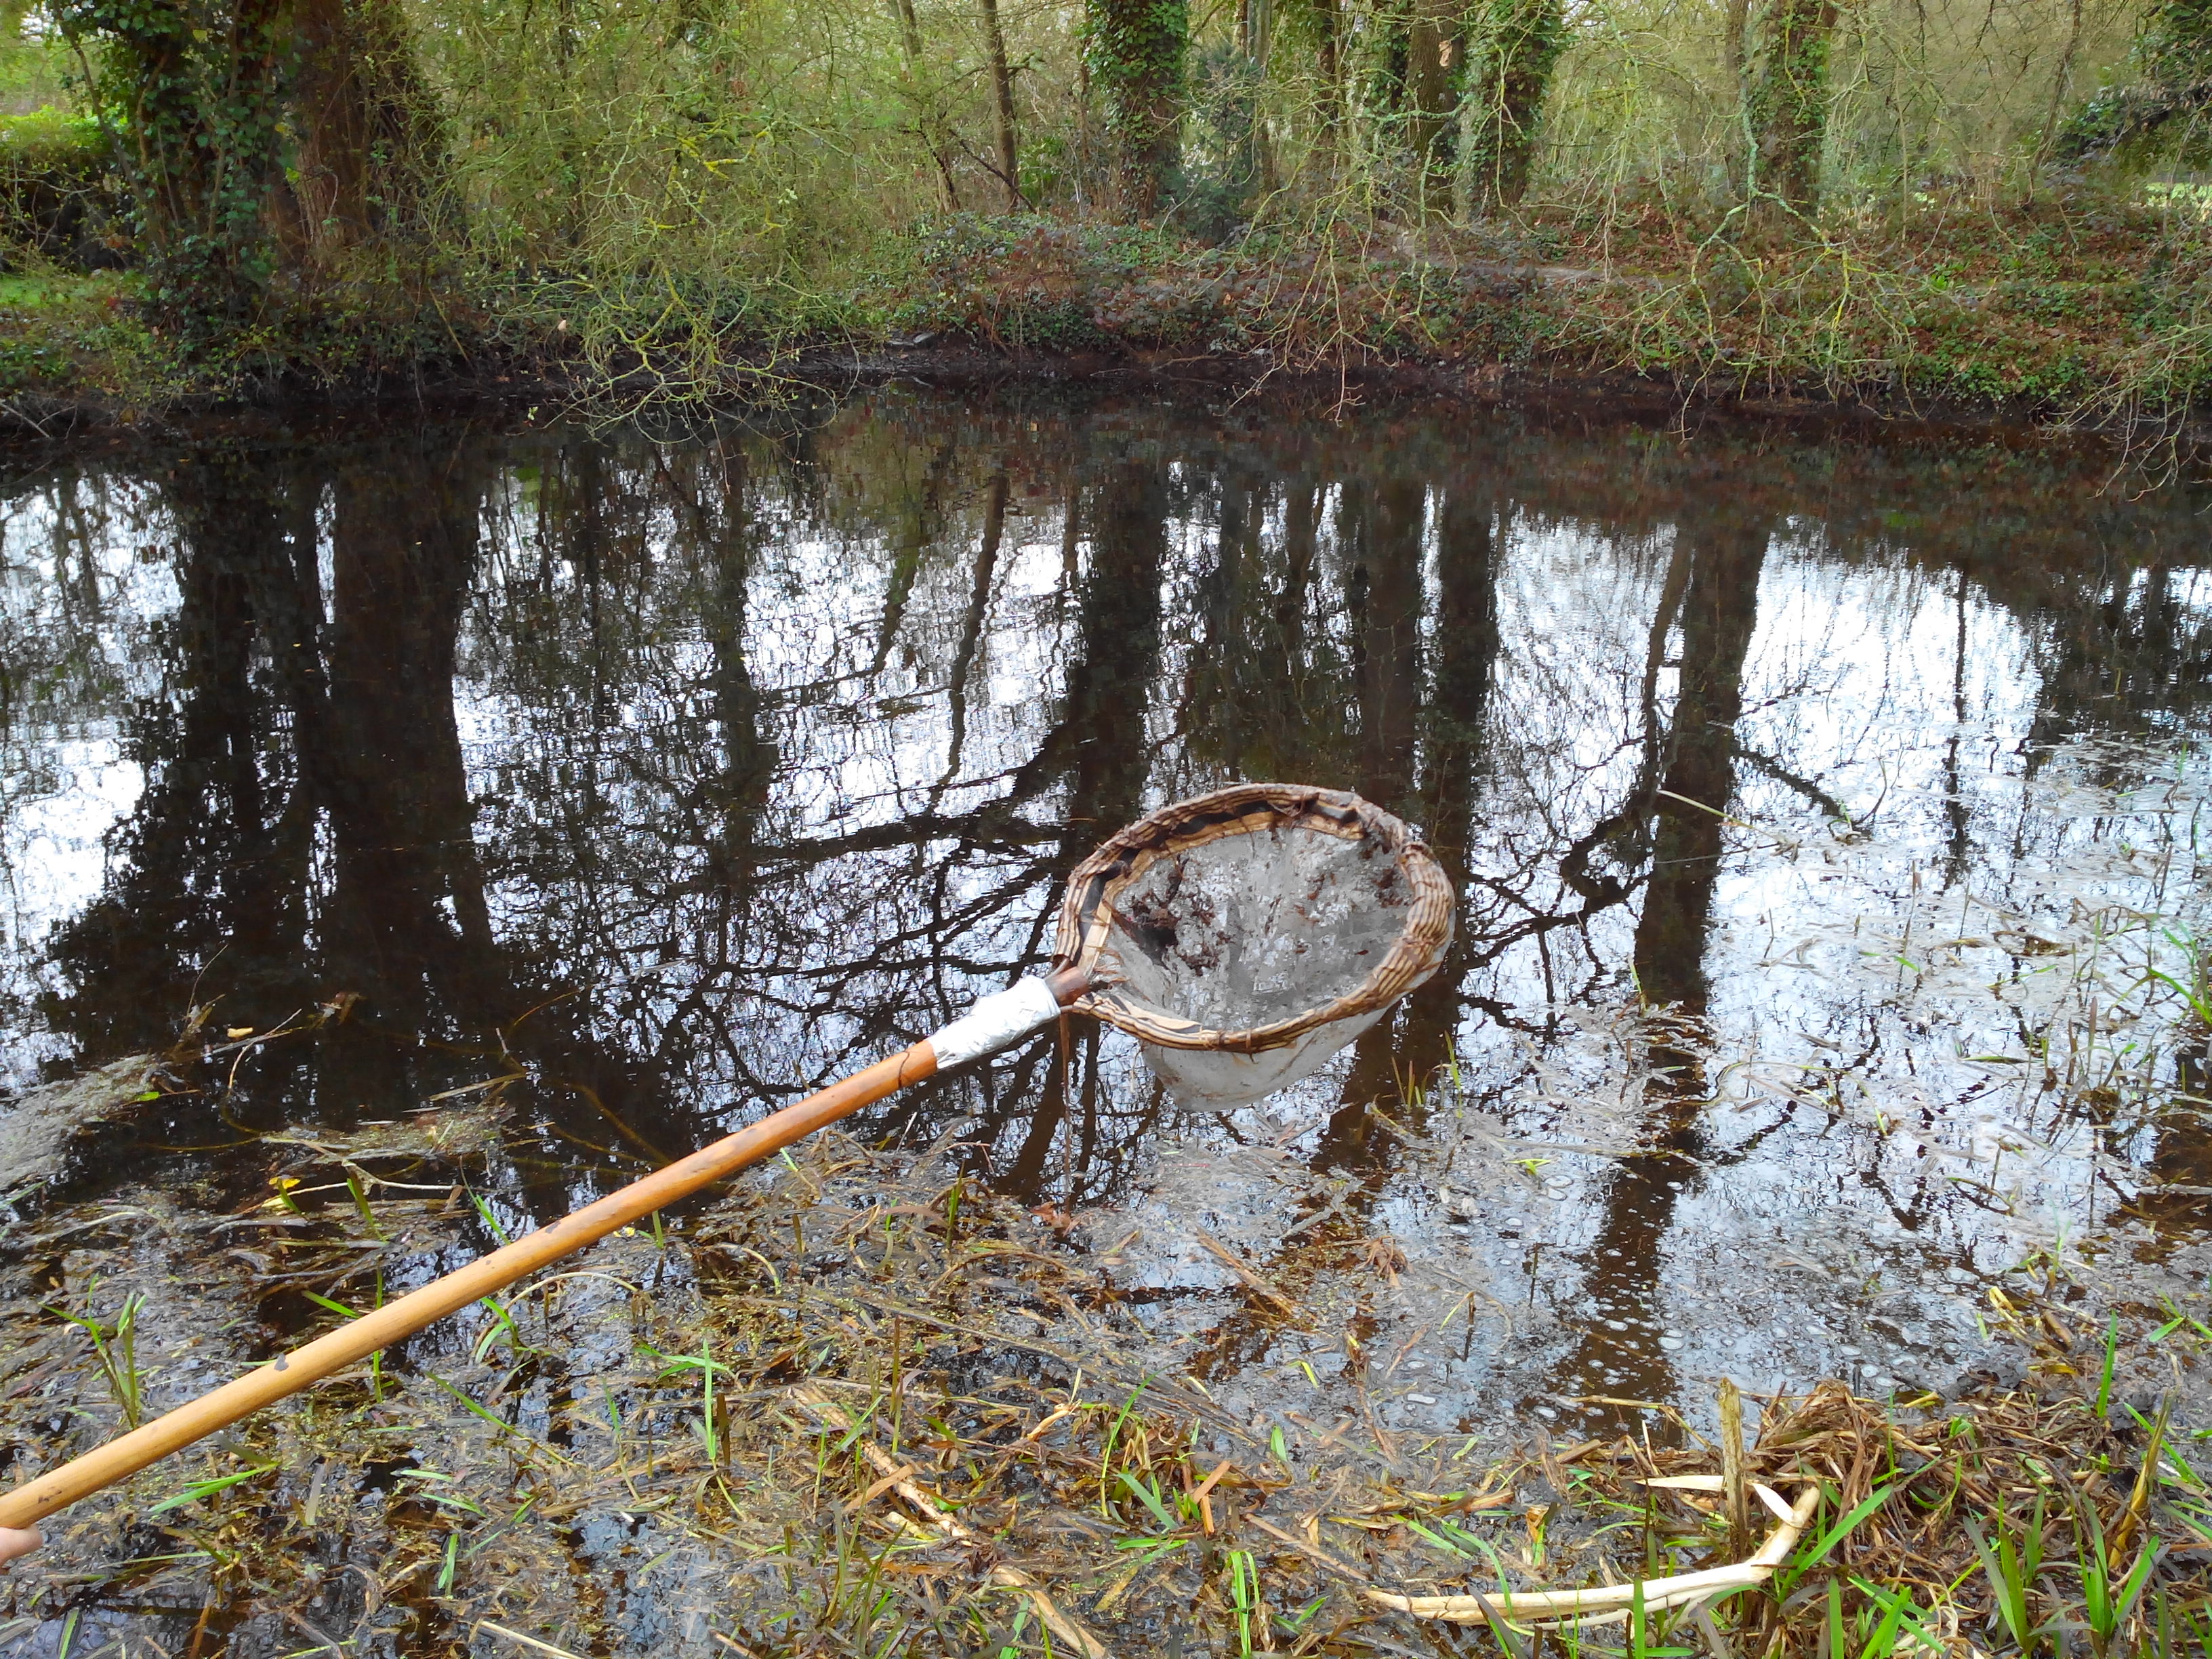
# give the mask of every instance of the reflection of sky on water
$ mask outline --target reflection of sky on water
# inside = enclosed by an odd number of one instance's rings
[[[997,1179],[1141,1234],[1118,1269],[1198,1364],[1341,1370],[1307,1339],[1238,1336],[1225,1272],[1188,1240],[1197,1224],[1290,1273],[1301,1237],[1395,1237],[1409,1258],[1399,1313],[1439,1424],[1552,1391],[1669,1390],[1724,1370],[1759,1385],[1888,1351],[1865,1375],[1929,1376],[1969,1355],[1973,1280],[2193,1170],[2203,1152],[2153,1109],[2179,1074],[2170,1038],[2099,1123],[2043,1085],[2023,1034],[2075,1029],[2099,915],[2175,908],[2191,818],[2124,793],[2160,763],[2093,739],[2203,731],[2202,668],[2212,595],[2201,568],[2118,568],[2099,548],[2172,545],[2186,504],[2113,505],[2078,481],[1991,476],[1981,507],[1954,471],[1837,452],[1880,477],[1853,490],[1754,453],[1667,457],[1614,437],[1321,427],[1235,432],[1159,410],[1010,421],[883,399],[792,442],[462,441],[441,450],[288,451],[206,501],[126,478],[37,480],[15,494],[1,609],[13,684],[44,688],[8,708],[6,1054],[16,1074],[160,1040],[202,976],[230,1020],[261,1024],[344,990],[364,995],[357,1027],[256,1063],[228,1109],[272,1121],[402,1104],[479,1076],[505,1050],[532,1076],[512,1154],[539,1214],[635,1167],[606,1126],[679,1150],[917,1035],[1039,959],[1065,868],[1133,813],[1233,776],[1274,772],[1366,789],[1417,823],[1468,881],[1452,975],[1322,1075],[1226,1123],[1169,1119],[1126,1040],[1083,1036],[1063,1096],[1045,1045],[926,1091],[872,1126],[928,1137],[965,1121]],[[437,487],[459,503],[428,529],[392,530],[372,507]],[[1703,1003],[1670,1039],[1640,1020],[1638,996]],[[2110,944],[2119,985],[2159,944],[2140,926]],[[1665,860],[1719,806],[1718,855]],[[1677,939],[1652,922],[1652,881],[1698,926]],[[2040,553],[2011,519],[2027,486],[2046,503]],[[1662,782],[1696,775],[1728,799],[1668,805]],[[1682,708],[1741,706],[1716,729],[1682,729]],[[1861,520],[1923,491],[1919,518]]]
[[[1737,797],[1705,950],[1711,1048],[1729,1060],[1707,1127],[1713,1154],[1705,1172],[1682,1180],[1661,1276],[1674,1315],[1659,1343],[1690,1374],[1735,1373],[1748,1387],[1802,1383],[1877,1346],[1862,1380],[1944,1380],[1974,1348],[1972,1303],[1959,1289],[2093,1218],[2096,1147],[2088,1125],[2033,1127],[2033,1103],[1991,1086],[2019,1069],[1966,1058],[2019,1049],[2019,996],[1992,994],[2006,952],[1968,946],[1952,972],[1897,960],[1997,927],[1999,911],[2044,917],[2057,938],[2074,902],[2154,906],[2155,881],[2116,858],[2117,843],[2175,844],[2164,816],[2081,821],[2059,803],[2073,791],[2072,769],[2028,750],[2041,689],[2022,623],[1964,581],[1901,563],[1826,563],[1816,541],[1792,536],[1769,550],[1746,674]],[[1498,578],[1504,649],[1494,724],[1511,767],[1486,795],[1473,865],[1500,871],[1626,788],[1636,769],[1637,675],[1661,580],[1648,550],[1552,529],[1510,544]],[[1622,975],[1637,916],[1626,907],[1592,919],[1571,973],[1524,947],[1480,975],[1480,993],[1532,1019],[1560,1000],[1606,1004],[1635,994]],[[1847,1052],[1862,1071],[1863,1149],[1839,1157],[1833,1122],[1797,1121],[1765,1081],[1830,1067]],[[1567,1155],[1547,1164],[1544,1249],[1570,1253],[1589,1245],[1602,1164]],[[1471,1012],[1453,1033],[1458,1064],[1511,1104],[1528,1054],[1514,1034]],[[1996,1218],[1942,1198],[1948,1176],[1987,1173],[2002,1146],[2031,1170],[2015,1214]],[[1448,1224],[1449,1241],[1481,1253],[1488,1290],[1545,1273],[1520,1226],[1480,1232]],[[1802,1288],[1747,1295],[1746,1277],[1802,1261],[1833,1280],[1838,1308],[1806,1308]],[[1619,1045],[1559,1041],[1553,1024],[1547,1062],[1593,1084],[1625,1058]],[[1413,1192],[1378,1205],[1376,1224],[1403,1240],[1436,1237],[1441,1208]],[[1252,1178],[1242,1196],[1249,1243],[1265,1249],[1271,1181]],[[1492,1352],[1513,1382],[1530,1371],[1528,1326]],[[1572,1324],[1601,1312],[1569,1292],[1552,1310]],[[1188,1249],[1158,1283],[1190,1271],[1227,1282]],[[1840,847],[1830,832],[1835,807],[1853,822]],[[1602,1141],[1620,1111],[1586,1119]],[[1234,1163],[1208,1170],[1206,1185],[1236,1179]],[[1306,1086],[1325,1110],[1329,1080]]]
[[[0,872],[4,872],[5,899],[0,978],[7,1006],[19,1012],[0,1054],[6,1079],[18,1088],[37,1081],[41,1061],[70,1058],[67,1042],[41,1031],[26,1016],[43,982],[36,967],[44,939],[52,926],[81,910],[100,890],[105,865],[104,837],[134,806],[144,782],[142,769],[120,756],[119,740],[109,738],[53,741],[44,747],[30,775],[15,773],[0,842]]]
[[[17,499],[0,513],[0,658],[6,661],[4,708],[0,714],[0,1003],[9,1012],[0,1030],[0,1079],[19,1087],[36,1080],[41,1062],[67,1058],[70,1044],[39,1030],[30,1008],[48,981],[38,958],[51,927],[79,911],[99,893],[104,869],[103,837],[133,807],[143,779],[125,751],[119,716],[132,698],[150,695],[160,684],[149,648],[149,629],[176,604],[175,581],[155,545],[153,492],[121,482]]]

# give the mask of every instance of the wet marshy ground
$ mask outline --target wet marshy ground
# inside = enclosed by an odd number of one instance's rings
[[[2204,866],[2212,781],[2212,501],[2176,489],[2136,499],[2059,457],[1382,410],[1333,422],[1283,408],[890,392],[675,437],[453,425],[216,441],[11,479],[0,582],[0,841],[8,880],[0,1054],[25,1097],[0,1115],[8,1247],[7,1475],[33,1472],[335,1316],[424,1279],[921,1035],[1044,960],[1060,880],[1099,840],[1155,805],[1237,778],[1350,787],[1420,827],[1462,896],[1448,966],[1322,1074],[1239,1114],[1180,1115],[1123,1040],[1080,1024],[882,1106],[841,1139],[574,1265],[580,1277],[434,1332],[311,1407],[85,1510],[63,1591],[18,1597],[0,1651],[532,1651],[504,1631],[593,1653],[801,1645],[778,1600],[872,1652],[891,1626],[835,1548],[800,1583],[793,1540],[883,1398],[939,1401],[890,1409],[875,1482],[911,1461],[902,1433],[1045,1455],[1072,1433],[1097,1474],[1085,1510],[1042,1470],[1026,1496],[1052,1515],[1146,1519],[1109,1406],[1145,1388],[1179,1424],[1186,1494],[1227,1460],[1222,1510],[1308,1486],[1353,1519],[1282,1547],[1324,1578],[1398,1514],[1330,1461],[1352,1450],[1472,1527],[1513,1468],[1563,1496],[1574,1449],[1711,1430],[1715,1388],[1949,1398],[2096,1352],[2109,1311],[2157,1325],[2204,1309],[2212,1195]],[[1189,1550],[1100,1547],[1140,1567],[1091,1620],[1138,1620],[1165,1651],[1172,1574],[1217,1547],[1212,1510]],[[2201,1395],[2185,1324],[2124,1354],[2108,1394]],[[828,1376],[862,1390],[836,1426],[773,1392]],[[999,1584],[993,1643],[1038,1641],[1018,1589]],[[1136,1481],[1164,1502],[1170,1449],[1139,1437]],[[1246,1568],[1206,1558],[1231,1632]],[[1521,1563],[1546,1565],[1543,1519],[1520,1505]],[[500,1468],[505,1506],[456,1482]]]

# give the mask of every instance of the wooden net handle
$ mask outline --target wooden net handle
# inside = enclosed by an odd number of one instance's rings
[[[931,1041],[924,1040],[372,1312],[316,1339],[0,1497],[0,1528],[25,1528],[276,1401],[285,1398],[459,1310],[714,1182],[728,1177],[820,1128],[938,1072],[939,1061]]]

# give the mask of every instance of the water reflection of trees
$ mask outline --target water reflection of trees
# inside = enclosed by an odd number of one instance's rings
[[[2039,732],[2202,724],[2207,607],[2183,603],[2184,553],[2116,562],[2112,544],[2179,548],[2185,504],[2114,506],[2021,465],[1996,466],[1969,492],[1929,483],[1941,464],[1878,452],[1674,450],[1649,440],[1376,420],[1340,426],[885,399],[806,425],[664,443],[432,434],[406,444],[191,453],[160,484],[179,594],[157,651],[166,683],[129,720],[149,787],[116,838],[106,891],[54,941],[71,987],[48,1015],[90,1055],[154,1042],[195,996],[251,1024],[356,993],[353,1017],[241,1073],[240,1109],[282,1116],[386,1112],[509,1063],[527,1072],[550,1207],[574,1177],[681,1148],[942,1022],[974,993],[1040,962],[1059,878],[1097,840],[1151,805],[1235,775],[1352,785],[1423,825],[1465,896],[1449,969],[1358,1046],[1316,1157],[1360,1185],[1327,1226],[1356,1236],[1389,1176],[1365,1105],[1433,1071],[1484,1018],[1541,1040],[1554,1006],[1637,990],[1695,1029],[1725,808],[1747,779],[1826,811],[1820,733],[1747,747],[1738,718],[1770,544],[2009,611],[2036,656]],[[1160,1109],[1085,1030],[896,1103],[876,1127],[927,1136],[964,1118],[1000,1179],[1036,1197],[1091,1203],[1119,1189]],[[1668,1228],[1705,1091],[1688,1042],[1648,1096],[1644,1146],[1598,1192],[1585,1264],[1598,1280]],[[1954,750],[1942,830],[1954,863],[1975,844]],[[1658,1389],[1595,1347],[1572,1361],[1594,1382]]]
[[[1675,1392],[1667,1352],[1651,1341],[1662,1257],[1653,1243],[1671,1235],[1679,1196],[1695,1177],[1694,1154],[1710,1152],[1701,1130],[1710,1096],[1701,1029],[1711,1000],[1705,957],[1716,883],[1724,853],[1723,829],[1736,792],[1736,724],[1742,712],[1744,666],[1756,625],[1759,582],[1771,532],[1761,516],[1702,509],[1678,523],[1660,617],[1678,604],[1680,641],[1678,690],[1668,720],[1645,748],[1651,781],[1629,809],[1648,822],[1649,870],[1632,957],[1639,995],[1656,1012],[1646,1113],[1635,1155],[1617,1162],[1605,1182],[1598,1225],[1583,1252],[1583,1293],[1594,1312],[1558,1380],[1571,1395],[1669,1399]]]

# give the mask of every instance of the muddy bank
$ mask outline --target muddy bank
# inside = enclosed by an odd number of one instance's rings
[[[1562,398],[1627,402],[1658,421],[1741,409],[1796,420],[1952,424],[2059,436],[2093,433],[2164,474],[2201,468],[2205,437],[2201,226],[2138,205],[2086,198],[2028,209],[1979,206],[1912,230],[1869,220],[1793,245],[1746,246],[1659,217],[1415,228],[1354,219],[1304,234],[1276,228],[1208,246],[1169,228],[965,214],[890,234],[835,292],[803,276],[753,293],[693,288],[674,304],[550,271],[459,278],[421,293],[371,282],[261,295],[254,324],[180,326],[147,304],[137,276],[112,271],[21,278],[0,313],[0,422],[33,439],[150,425],[247,404],[292,412],[481,397],[611,416],[676,416],[921,374],[949,386],[1012,376],[1237,387],[1295,382],[1312,395],[1437,393],[1482,405]]]
[[[476,419],[501,424],[683,424],[779,404],[811,404],[907,383],[956,394],[1034,386],[1041,392],[1155,392],[1179,398],[1246,398],[1338,418],[1359,409],[1429,401],[1542,422],[1674,428],[1690,434],[1718,428],[1768,429],[1813,440],[2043,447],[2091,458],[2159,483],[2177,474],[2198,477],[2212,430],[2200,422],[2054,416],[2045,401],[1857,391],[1838,393],[1811,382],[1748,385],[1710,374],[1366,356],[1325,365],[1279,359],[1266,352],[1212,352],[1132,345],[1073,351],[1014,348],[927,331],[866,344],[823,343],[734,362],[710,395],[672,389],[651,373],[591,369],[550,340],[544,351],[488,351],[472,361],[428,361],[401,374],[386,370],[341,380],[290,378],[219,392],[125,392],[24,388],[0,399],[0,440],[21,453],[89,453],[225,434],[301,434],[367,420]]]

